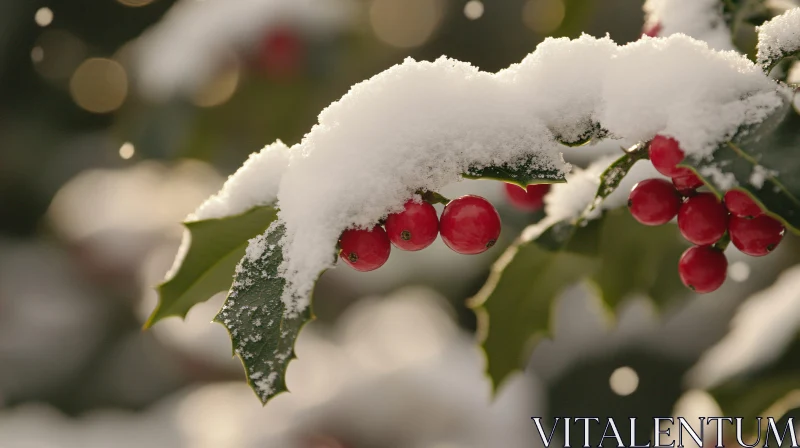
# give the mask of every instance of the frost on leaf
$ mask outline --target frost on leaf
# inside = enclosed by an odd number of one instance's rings
[[[281,298],[286,282],[278,273],[283,260],[282,249],[279,242],[286,228],[278,222],[272,224],[265,234],[251,240],[244,257],[237,267],[233,284],[225,303],[214,320],[224,325],[230,334],[234,352],[243,363],[249,384],[264,403],[277,394],[286,390],[285,374],[288,363],[294,356],[294,344],[301,327],[312,318],[308,307],[301,312],[287,313]]]

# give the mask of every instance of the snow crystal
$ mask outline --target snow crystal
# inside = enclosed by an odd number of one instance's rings
[[[274,143],[265,147],[259,152],[251,154],[248,159],[235,173],[228,178],[219,192],[206,200],[187,220],[193,221],[231,216],[242,213],[255,206],[272,204],[276,201],[279,183],[289,163],[290,149],[280,139]]]
[[[647,0],[643,7],[646,14],[647,27],[652,27],[659,23],[661,28],[658,36],[664,37],[681,33],[706,42],[713,48],[720,50],[734,50],[730,31],[724,20],[719,0]]]
[[[800,52],[800,8],[796,8],[788,11],[783,14],[776,17],[758,27],[759,36],[757,60],[761,64],[767,64],[779,58],[783,55]]]
[[[483,72],[468,64],[443,57],[431,63],[409,59],[357,85],[319,114],[319,123],[291,150],[279,145],[276,167],[256,162],[247,177],[270,185],[260,191],[241,192],[252,182],[232,177],[218,197],[217,214],[265,199],[277,189],[280,228],[286,230],[277,248],[265,249],[266,237],[252,240],[246,256],[253,261],[267,250],[282,250],[284,260],[278,273],[288,281],[282,297],[289,318],[306,308],[316,277],[335,262],[334,248],[341,232],[350,227],[366,228],[398,209],[419,189],[437,191],[471,169],[501,164],[519,165],[532,155],[539,169],[565,173],[571,168],[561,159],[558,140],[575,140],[600,128],[625,141],[647,141],[659,132],[677,138],[688,155],[697,158],[707,157],[744,124],[755,123],[783,104],[782,90],[746,57],[730,52],[718,52],[684,35],[645,40],[619,47],[610,38],[548,39],[523,61],[495,74]],[[599,175],[612,160],[608,159],[570,177],[567,184],[553,187],[547,213],[567,218],[583,211],[595,195]],[[655,172],[639,162],[624,183],[639,181],[638,172],[654,177]],[[625,191],[612,194],[602,205],[608,208],[624,203]],[[554,200],[560,193],[568,197],[555,206]],[[269,173],[269,181],[257,176]]]

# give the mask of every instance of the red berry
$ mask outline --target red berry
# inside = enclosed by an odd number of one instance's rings
[[[271,32],[265,36],[260,44],[258,57],[260,68],[267,74],[274,77],[283,78],[291,77],[297,74],[302,67],[305,52],[304,43],[297,33],[291,29],[287,28],[279,28]]]
[[[385,225],[388,236],[391,242],[400,249],[410,251],[417,251],[429,246],[437,237],[439,224],[436,210],[429,202],[418,203],[410,200],[404,204],[403,212],[388,215]]]
[[[684,159],[685,155],[678,142],[673,138],[657,135],[651,142],[649,148],[649,154],[651,162],[658,172],[666,176],[671,177],[681,176],[683,174],[676,165]]]
[[[762,215],[763,211],[759,205],[749,196],[745,193],[739,190],[728,190],[724,196],[724,203],[729,212],[734,216],[745,218],[753,218]]]
[[[785,228],[778,220],[766,215],[763,215],[750,219],[733,216],[728,227],[731,239],[735,247],[745,254],[753,256],[762,256],[766,255],[776,248],[782,239],[785,232]]]
[[[628,206],[633,217],[639,222],[643,224],[652,226],[665,224],[675,217],[681,205],[679,196],[673,185],[667,181],[662,179],[648,179],[637,183],[632,189],[628,201]]]
[[[728,214],[725,208],[713,193],[703,192],[690,197],[682,204],[678,213],[678,226],[683,236],[689,241],[698,245],[709,245],[719,240],[724,234],[727,228],[728,220]]]
[[[550,184],[540,184],[528,185],[526,189],[514,184],[505,183],[505,190],[510,203],[519,209],[526,211],[536,211],[542,208],[544,196],[550,191]]]
[[[723,283],[726,277],[728,264],[727,260],[723,252],[711,246],[693,246],[685,251],[682,255],[679,261],[678,268],[680,277],[684,285],[698,293],[709,293],[719,288]]]
[[[703,185],[703,181],[690,169],[686,167],[678,167],[678,169],[682,174],[672,177],[673,184],[681,195],[688,196],[694,193],[696,189]]]
[[[660,21],[653,24],[645,24],[643,29],[642,36],[657,37],[660,32],[662,28]]]
[[[388,236],[382,227],[376,225],[371,230],[355,229],[347,229],[341,236],[339,241],[340,249],[340,257],[349,265],[355,269],[363,272],[375,270],[381,266],[388,260],[391,248]]]
[[[449,202],[444,209],[440,221],[440,232],[443,240],[447,246],[456,252],[464,254],[479,254],[489,249],[496,243],[501,231],[501,223],[499,215],[493,206],[484,198],[473,195],[465,195]]]

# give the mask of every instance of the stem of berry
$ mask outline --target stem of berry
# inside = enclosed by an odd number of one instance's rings
[[[724,251],[730,243],[731,241],[730,236],[728,231],[726,231],[722,237],[712,246],[720,251]]]
[[[449,199],[435,192],[418,190],[416,193],[420,195],[423,200],[431,204],[436,204],[438,203],[446,205],[451,201]]]

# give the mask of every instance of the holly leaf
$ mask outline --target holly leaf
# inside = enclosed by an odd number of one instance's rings
[[[748,132],[744,136],[725,143],[714,153],[713,159],[695,160],[686,159],[686,164],[693,168],[719,188],[723,192],[732,181],[737,184],[739,189],[747,193],[772,215],[784,222],[793,232],[800,233],[800,178],[796,175],[800,170],[800,157],[797,156],[800,145],[800,116],[785,109],[777,112],[758,132]]]
[[[681,240],[676,226],[670,224],[656,227],[644,226],[634,220],[627,210],[618,210],[609,213],[605,219],[599,237],[598,257],[600,258],[599,267],[590,278],[597,286],[602,299],[612,310],[616,310],[623,300],[636,294],[642,294],[652,299],[655,304],[662,307],[685,288],[680,280],[677,269],[677,261],[689,245]]]
[[[646,143],[640,142],[628,149],[625,154],[609,165],[600,176],[600,182],[594,199],[583,213],[582,218],[584,219],[594,211],[609,195],[615,191],[633,166],[640,160],[648,158],[648,147]]]
[[[214,320],[227,328],[233,342],[234,353],[241,359],[249,385],[264,404],[278,394],[287,390],[285,379],[286,370],[290,361],[295,358],[294,345],[302,326],[314,317],[309,306],[301,312],[288,312],[281,298],[287,281],[279,275],[278,269],[283,260],[282,248],[279,243],[285,232],[284,225],[276,222],[265,233],[252,242],[247,254],[236,268],[236,276],[224,305]]]
[[[510,164],[503,164],[495,166],[483,167],[472,167],[461,176],[468,179],[487,179],[496,180],[518,185],[524,188],[529,185],[533,184],[548,183],[561,183],[565,182],[564,173],[557,169],[547,170],[539,169],[538,155],[530,155],[522,163]]]
[[[592,280],[599,288],[601,297],[612,311],[626,298],[637,293],[645,294],[661,304],[682,288],[677,272],[676,261],[686,246],[679,241],[676,227],[671,225],[654,228],[643,226],[634,220],[625,208],[608,211],[600,218],[578,225],[562,222],[543,228],[531,241],[515,243],[496,263],[485,286],[469,303],[479,313],[480,331],[488,361],[489,374],[495,385],[499,385],[507,375],[525,365],[536,343],[550,334],[549,322],[552,304],[564,289],[582,280]]]
[[[262,234],[276,218],[277,210],[270,206],[261,206],[252,209],[242,214],[224,218],[204,220],[184,223],[191,239],[189,248],[175,275],[157,287],[159,296],[158,303],[145,325],[146,329],[160,320],[170,316],[184,317],[192,306],[208,299],[216,293],[230,289],[236,265],[244,255],[248,240]]]
[[[487,283],[468,304],[478,313],[483,348],[487,356],[489,376],[495,386],[499,385],[508,375],[525,364],[536,342],[549,334],[549,321],[551,306],[555,299],[564,289],[597,269],[599,261],[592,255],[599,230],[599,221],[591,221],[583,228],[566,223],[559,223],[549,227],[543,226],[533,240],[526,242],[519,241],[510,247],[493,267]]]

